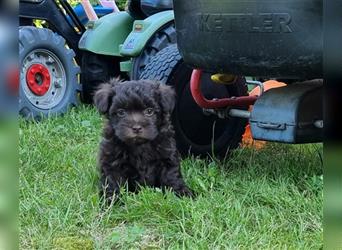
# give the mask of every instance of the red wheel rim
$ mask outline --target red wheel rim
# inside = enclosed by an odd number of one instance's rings
[[[29,88],[34,94],[38,96],[42,96],[46,94],[50,87],[51,78],[50,75],[49,70],[44,65],[40,64],[34,64],[29,67],[29,68],[26,74],[26,78],[27,84]]]

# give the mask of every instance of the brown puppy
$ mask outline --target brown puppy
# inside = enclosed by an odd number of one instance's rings
[[[107,201],[117,198],[121,185],[127,185],[129,191],[136,191],[140,185],[147,185],[153,187],[158,187],[163,189],[170,188],[178,195],[183,195],[192,196],[192,192],[188,189],[183,180],[180,171],[180,158],[176,146],[174,135],[174,130],[170,120],[171,114],[175,104],[175,94],[171,87],[151,81],[145,80],[121,82],[116,80],[113,80],[108,83],[102,84],[94,96],[94,103],[98,110],[107,117],[103,133],[103,139],[100,146],[99,160],[101,179],[101,196],[105,197]]]

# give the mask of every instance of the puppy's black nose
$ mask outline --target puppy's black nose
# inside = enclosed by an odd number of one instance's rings
[[[143,128],[139,125],[134,125],[132,128],[133,132],[136,133],[140,133],[142,129]]]

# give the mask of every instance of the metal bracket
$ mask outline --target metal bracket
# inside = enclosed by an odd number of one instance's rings
[[[252,85],[258,86],[260,89],[260,93],[259,97],[260,96],[264,93],[264,86],[262,82],[253,80],[246,80],[246,83]]]

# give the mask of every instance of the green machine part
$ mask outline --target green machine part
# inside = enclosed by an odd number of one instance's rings
[[[104,16],[97,20],[88,22],[86,31],[81,38],[79,42],[79,48],[82,50],[86,50],[98,54],[116,56],[121,56],[119,48],[123,43],[131,31],[133,23],[133,19],[128,13],[123,11],[123,12],[112,13]]]
[[[80,39],[79,45],[79,49],[93,52],[93,53],[112,56],[131,57],[139,56],[146,44],[156,31],[157,32],[164,25],[174,20],[174,15],[172,10],[157,13],[143,20],[135,20],[126,12],[122,12],[109,14],[95,21],[88,21],[87,30]],[[120,61],[120,70],[124,72],[129,72],[132,68],[132,61],[130,60]]]
[[[166,24],[174,20],[174,15],[172,10],[157,13],[143,20],[134,20],[127,12],[121,11],[123,12],[109,14],[95,21],[90,21],[87,26],[87,30],[80,39],[79,46],[80,49],[90,51],[94,53],[113,56],[134,57],[139,55],[148,41],[153,35],[153,34]]]
[[[139,55],[144,48],[149,39],[163,26],[168,23],[174,20],[174,14],[172,10],[168,10],[170,11],[165,11],[157,13],[143,20],[134,20],[133,27],[132,31],[125,40],[122,46],[120,46],[120,54],[123,56],[135,57]]]

